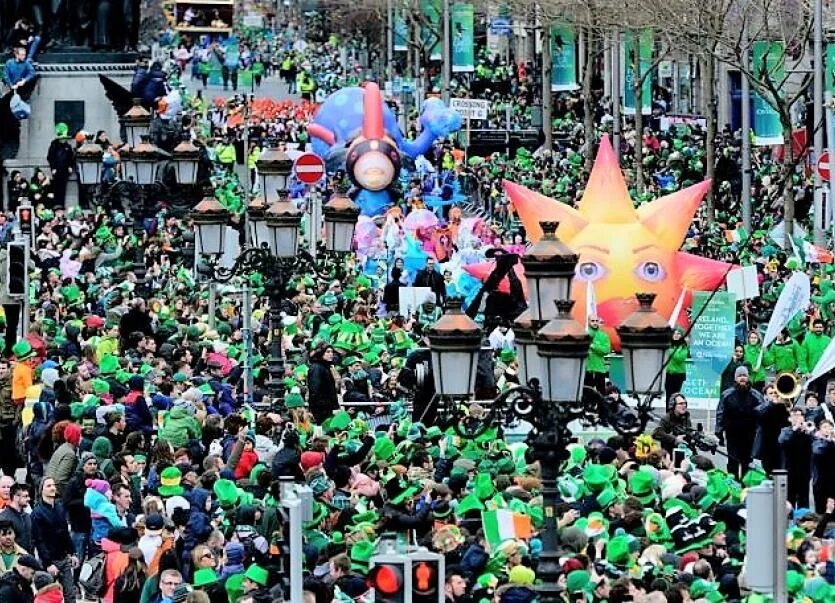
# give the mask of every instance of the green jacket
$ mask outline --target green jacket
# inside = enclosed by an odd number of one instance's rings
[[[176,448],[184,447],[188,444],[189,440],[199,438],[202,434],[202,430],[196,418],[188,413],[186,409],[181,406],[175,406],[168,414],[165,419],[163,427],[159,431],[159,439],[167,440]]]
[[[586,371],[593,373],[606,373],[605,356],[611,353],[611,342],[609,337],[604,330],[597,328],[590,328],[589,333],[592,339],[586,366]]]
[[[679,375],[686,374],[686,361],[689,356],[689,347],[685,344],[683,345],[675,345],[671,348],[670,359],[666,369],[667,374],[677,374]]]
[[[790,372],[797,372],[801,365],[801,360],[802,354],[800,346],[795,340],[792,339],[784,343],[773,343],[767,350],[764,358],[763,365],[771,367],[772,365],[777,373]]]
[[[807,373],[812,371],[821,357],[824,351],[831,341],[831,337],[825,334],[817,335],[812,331],[807,332],[801,345],[801,373]]]
[[[745,344],[744,349],[744,361],[747,366],[750,367],[749,376],[751,383],[762,382],[766,380],[766,373],[764,367],[766,363],[764,357],[762,363],[758,369],[754,369],[755,366],[756,368],[762,346],[759,344]]]

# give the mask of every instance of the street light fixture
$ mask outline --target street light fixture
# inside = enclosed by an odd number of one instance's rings
[[[134,98],[132,107],[124,114],[120,120],[121,125],[124,127],[127,145],[132,148],[139,145],[143,136],[148,136],[150,132],[151,114],[141,104],[141,98]]]
[[[571,317],[571,312],[574,302],[570,300],[558,300],[556,304],[558,311],[557,316],[546,324],[537,334],[538,352],[541,357],[544,370],[541,379],[543,400],[557,403],[566,402],[574,402],[582,399],[586,360],[588,355],[591,339],[585,327]]]
[[[256,167],[259,175],[261,192],[267,204],[277,202],[286,192],[288,188],[288,180],[292,170],[293,162],[285,152],[274,147],[263,151],[256,162]]]
[[[145,135],[141,137],[141,143],[127,151],[123,159],[123,164],[127,178],[133,181],[137,185],[144,187],[155,183],[157,167],[160,160],[168,156],[168,153],[166,153],[150,142],[148,136]]]
[[[197,244],[201,255],[214,258],[218,258],[224,253],[225,244],[226,227],[229,221],[230,214],[212,195],[212,191],[208,190],[205,196],[193,210],[192,217],[197,236]]]
[[[557,315],[553,304],[555,300],[570,299],[571,286],[579,256],[555,236],[559,222],[539,222],[544,234],[521,258],[528,284],[530,313],[534,321],[548,321]]]
[[[539,355],[536,338],[538,329],[531,317],[530,310],[525,310],[513,323],[513,332],[515,336],[515,345],[519,369],[518,374],[520,383],[527,384],[534,378],[538,379],[545,373],[543,357]]]
[[[269,229],[268,231],[265,217],[267,206],[262,195],[252,199],[247,206],[247,220],[249,224],[249,228],[250,244],[254,247],[260,247],[264,245],[268,245],[269,237]]]
[[[448,298],[445,314],[427,331],[431,356],[431,362],[436,392],[443,396],[462,398],[469,398],[474,390],[476,372],[482,337],[482,331],[475,322],[461,310],[461,298]]]
[[[640,307],[629,316],[616,328],[621,344],[624,360],[626,383],[626,391],[637,398],[645,397],[647,405],[654,398],[658,397],[662,394],[664,380],[663,375],[666,365],[667,355],[672,342],[672,330],[667,321],[653,309],[654,293],[637,293],[636,297]]]
[[[330,252],[349,252],[352,248],[355,228],[360,212],[358,206],[344,193],[336,193],[322,209],[325,228],[325,240],[326,250]],[[311,226],[315,228],[316,224]]]
[[[266,229],[268,233],[269,250],[279,259],[291,259],[297,254],[299,235],[302,217],[302,213],[288,197],[269,205],[265,213]]]
[[[199,163],[199,150],[190,141],[186,140],[177,145],[173,151],[173,158],[176,172],[177,182],[182,185],[193,185],[197,183],[197,179]]]
[[[100,181],[103,153],[101,146],[93,142],[93,134],[87,134],[85,143],[77,150],[76,157],[80,185],[97,185]]]

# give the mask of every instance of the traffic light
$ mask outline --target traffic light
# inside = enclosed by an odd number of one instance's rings
[[[404,557],[396,555],[378,555],[371,559],[371,567],[367,578],[368,586],[375,591],[374,603],[407,603],[406,595],[407,591],[405,582],[407,561]]]
[[[17,209],[17,217],[21,233],[25,235],[31,235],[33,224],[33,211],[31,205],[20,205]]]
[[[444,560],[443,556],[426,551],[417,551],[409,555],[411,566],[411,603],[443,603],[445,596],[443,588],[444,578]]]
[[[26,274],[27,266],[25,245],[21,242],[9,242],[6,247],[7,251],[6,274],[5,273],[6,287],[6,291],[9,296],[24,296],[26,293]]]

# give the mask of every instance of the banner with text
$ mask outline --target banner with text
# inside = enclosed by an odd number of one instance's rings
[[[550,38],[552,65],[551,91],[572,91],[578,89],[576,67],[576,49],[574,29],[570,26],[563,24],[551,24],[550,29]]]
[[[451,21],[452,35],[452,72],[474,72],[474,12],[473,5],[468,3],[455,3],[452,7]]]
[[[693,293],[692,315],[697,316],[703,307],[707,306],[691,330],[689,343],[691,360],[687,368],[687,376],[682,392],[688,400],[691,409],[713,409],[719,400],[721,375],[732,356],[735,338],[736,297],[731,293],[719,291],[710,300],[711,292],[698,291]]]
[[[651,29],[640,30],[638,43],[639,60],[638,64],[639,72],[638,77],[642,78],[641,87],[641,96],[642,114],[651,114],[652,90],[652,74],[648,73],[652,68],[653,46],[653,34]],[[625,31],[624,36],[624,52],[623,63],[624,69],[623,92],[623,99],[624,113],[631,115],[635,113],[635,104],[634,83],[636,75],[633,68],[635,36],[633,31]]]
[[[421,10],[424,16],[424,24],[421,29],[421,38],[425,48],[429,48],[430,60],[434,61],[442,59],[442,52],[443,26],[441,18],[442,14],[442,0],[421,0]]]
[[[406,20],[401,13],[395,13],[393,29],[393,45],[395,51],[408,51],[408,39],[409,41],[408,25]]]
[[[781,41],[755,41],[753,45],[753,75],[760,83],[770,81],[774,86],[781,87],[785,76],[784,66],[785,44]],[[756,90],[752,90],[753,96],[754,118],[754,144],[760,146],[766,146],[783,144],[783,130],[778,112]]]

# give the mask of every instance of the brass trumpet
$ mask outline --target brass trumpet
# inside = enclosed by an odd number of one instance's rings
[[[780,398],[789,401],[794,401],[801,392],[803,387],[803,385],[794,373],[789,372],[785,372],[777,375],[775,382],[775,387]]]

